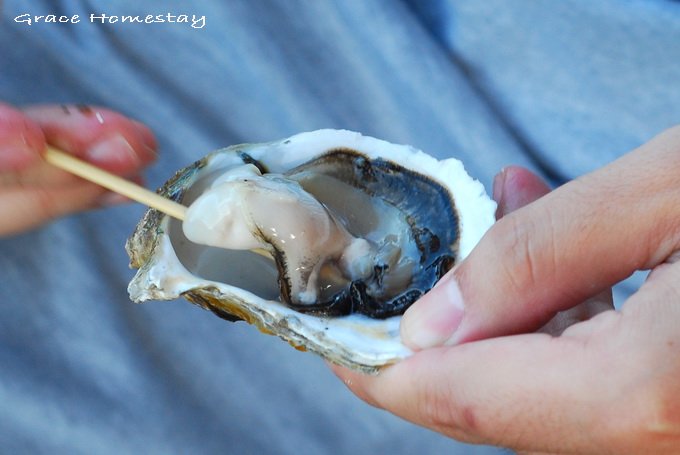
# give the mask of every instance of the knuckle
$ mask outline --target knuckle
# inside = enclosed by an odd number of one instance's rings
[[[537,217],[530,218],[510,215],[499,221],[499,228],[496,234],[499,246],[499,252],[504,259],[501,263],[501,271],[512,292],[520,295],[528,289],[533,289],[543,281],[544,277],[554,273],[556,267],[555,254],[555,238],[552,220],[549,212],[545,211]]]

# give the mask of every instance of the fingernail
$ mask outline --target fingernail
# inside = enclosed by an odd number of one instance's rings
[[[493,199],[497,201],[501,198],[503,189],[503,185],[505,180],[506,174],[506,168],[504,168],[494,177],[493,186]]]
[[[503,214],[504,200],[504,189],[507,172],[506,173],[507,168],[504,168],[494,177],[492,193],[492,197],[497,203],[496,218],[499,219]]]
[[[88,149],[86,153],[88,160],[97,163],[104,163],[124,161],[126,156],[135,163],[139,163],[139,158],[130,143],[120,134],[117,134],[97,143]]]
[[[156,139],[152,131],[144,124],[135,120],[131,120],[141,139],[143,150],[140,154],[144,162],[151,162],[156,160],[158,156],[157,145]]]
[[[438,285],[411,306],[403,316],[400,327],[402,342],[413,349],[419,350],[441,345],[451,338],[461,323],[464,313],[463,299],[459,288],[452,274],[439,281]]]
[[[157,148],[157,142],[155,137],[151,129],[144,124],[136,120],[132,120],[132,122],[135,126],[142,139],[142,141],[147,148],[154,150]]]

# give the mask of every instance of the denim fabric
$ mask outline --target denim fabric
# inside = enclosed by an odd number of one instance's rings
[[[353,129],[394,142],[411,144],[439,157],[456,156],[490,189],[493,175],[506,164],[520,164],[539,172],[555,186],[608,162],[680,120],[680,3],[669,1],[435,1],[360,1],[246,0],[183,2],[5,0],[0,21],[0,99],[16,104],[78,102],[112,107],[149,125],[160,140],[160,159],[147,175],[150,187],[157,187],[176,170],[212,150],[229,144],[279,139],[298,132],[325,127]],[[183,301],[134,305],[127,300],[126,285],[132,275],[122,245],[145,209],[139,206],[125,206],[73,216],[40,229],[0,241],[0,451],[9,453],[241,453],[245,454],[498,453],[498,449],[467,446],[412,425],[360,402],[332,375],[318,357],[301,353],[243,323],[229,324]],[[205,16],[205,28],[176,23],[89,23],[89,13],[114,15],[181,14]],[[14,22],[18,15],[80,15],[80,23],[62,24]],[[631,290],[622,286],[619,297]]]

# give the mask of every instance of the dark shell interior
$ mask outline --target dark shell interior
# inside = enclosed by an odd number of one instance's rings
[[[335,185],[327,185],[328,179],[335,179],[352,187],[373,198],[378,199],[397,209],[410,228],[410,236],[415,244],[419,255],[418,264],[410,284],[396,295],[388,299],[377,298],[371,294],[367,285],[360,281],[353,281],[344,289],[329,298],[312,305],[293,305],[288,295],[289,286],[285,277],[286,270],[285,257],[279,256],[277,262],[280,274],[279,286],[283,300],[298,310],[326,315],[341,315],[353,313],[360,313],[376,318],[383,318],[401,314],[416,300],[433,286],[454,264],[458,235],[458,219],[454,204],[447,190],[438,183],[429,178],[390,161],[382,159],[370,159],[361,153],[347,149],[336,149],[287,172],[286,176],[299,181],[301,185],[340,218],[351,233],[358,237],[364,236],[373,226],[371,212],[341,202],[334,190]],[[252,160],[262,171],[267,172],[266,166],[247,156],[243,156],[244,161]],[[379,270],[377,264],[373,278],[379,279],[386,270]]]
[[[178,221],[170,222],[169,232],[177,257],[190,272],[207,279],[218,281],[246,289],[265,299],[283,301],[299,311],[331,316],[359,313],[375,318],[385,318],[403,313],[410,305],[433,286],[454,264],[458,242],[459,222],[454,203],[448,190],[433,179],[385,159],[372,159],[361,153],[350,149],[333,149],[311,161],[286,172],[286,176],[298,180],[303,187],[331,210],[354,236],[360,237],[373,229],[378,221],[364,206],[343,202],[324,182],[328,179],[338,180],[398,210],[410,229],[410,235],[419,255],[417,267],[408,286],[388,299],[375,298],[362,281],[353,281],[341,291],[312,305],[292,305],[289,295],[285,258],[276,254],[276,268],[264,258],[246,251],[233,251],[193,244],[184,237]],[[205,168],[188,189],[171,194],[187,205],[207,188],[219,172],[207,172]],[[242,162],[255,164],[264,173],[268,172],[267,166],[244,152],[238,152]]]

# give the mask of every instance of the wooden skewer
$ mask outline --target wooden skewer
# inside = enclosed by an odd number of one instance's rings
[[[123,195],[135,201],[160,211],[181,221],[185,219],[187,207],[118,176],[110,173],[48,145],[43,156],[47,162],[61,169],[97,184],[112,191]],[[270,253],[263,249],[256,248],[250,251],[271,259]]]
[[[160,211],[179,220],[185,220],[186,207],[136,184],[103,170],[48,145],[44,155],[45,160],[51,164],[62,169],[136,201]]]

